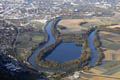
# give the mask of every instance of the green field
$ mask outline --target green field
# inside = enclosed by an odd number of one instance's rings
[[[24,53],[24,51],[20,49],[16,49],[16,52],[18,56],[20,53]]]
[[[33,40],[38,41],[40,41],[44,39],[44,36],[43,35],[37,36],[39,35],[35,35],[34,37],[33,35]]]

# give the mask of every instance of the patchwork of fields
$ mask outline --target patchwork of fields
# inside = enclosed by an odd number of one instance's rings
[[[102,74],[109,75],[113,76],[120,77],[120,64],[119,66],[120,62],[120,34],[115,32],[116,31],[111,32],[113,31],[100,31],[100,35],[99,33],[101,44],[102,42],[102,46],[104,53],[105,57],[102,64],[101,65],[94,68],[90,69],[90,72],[97,74]],[[116,17],[106,17],[108,18],[104,17],[98,17],[100,18],[93,17],[95,18],[83,19],[67,19],[60,21],[59,25],[63,26],[66,28],[64,29],[60,29],[58,26],[59,31],[64,34],[65,33],[71,33],[72,31],[76,32],[74,31],[82,31],[87,30],[91,27],[94,26],[98,26],[100,28],[102,26],[104,26],[105,30],[106,28],[111,29],[117,29],[119,32],[120,24],[120,18]],[[92,78],[88,79],[89,80],[120,80],[118,79],[110,78],[95,76],[97,77],[93,76],[88,76]],[[79,80],[85,80],[81,78],[80,78]],[[86,74],[85,77],[87,76]]]

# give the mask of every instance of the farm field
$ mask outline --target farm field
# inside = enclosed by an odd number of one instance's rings
[[[120,35],[115,33],[102,31],[101,33],[100,31],[100,36],[102,44],[103,49],[106,51],[104,51],[105,57],[104,61],[105,60],[113,60],[120,61],[120,53],[119,55],[120,51],[120,41],[119,43],[120,39]]]
[[[116,17],[118,18],[114,17],[111,18],[107,17],[92,17],[94,18],[80,19],[64,19],[60,21],[58,25],[64,26],[66,29],[63,30],[58,27],[59,31],[62,33],[68,33],[78,31],[87,30],[91,27],[95,26],[99,26],[98,27],[102,25],[106,26],[108,28],[119,28],[120,26],[120,22],[119,24],[120,18]]]

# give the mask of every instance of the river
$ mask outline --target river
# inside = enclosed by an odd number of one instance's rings
[[[72,42],[69,43],[63,42],[59,44],[51,53],[51,54],[46,57],[46,58],[59,62],[63,62],[75,59],[80,57],[82,50],[82,46],[77,46]],[[39,67],[36,63],[36,57],[39,53],[41,48],[40,47],[38,48],[32,52],[32,55],[28,58],[28,62],[36,69],[40,71],[47,71],[51,72],[51,71],[53,72],[54,70],[47,69]],[[91,56],[92,58],[89,64],[92,66],[96,62],[97,56],[97,52],[94,46],[94,43],[93,38],[95,33],[93,30],[89,36],[89,45],[91,52]],[[56,41],[55,37],[54,36],[51,31],[51,25],[53,22],[54,21],[49,21],[45,28],[45,29],[47,33],[49,38],[48,37],[48,42],[47,42],[42,46],[44,47],[48,46]],[[56,27],[57,23],[53,26]],[[59,23],[59,20],[58,21]]]

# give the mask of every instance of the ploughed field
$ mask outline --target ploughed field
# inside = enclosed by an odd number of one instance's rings
[[[86,30],[91,26],[99,26],[97,27],[101,29],[102,27],[102,31],[99,32],[99,34],[100,40],[102,44],[102,48],[104,52],[105,57],[103,61],[103,64],[100,66],[98,67],[101,69],[95,69],[99,71],[97,72],[101,71],[99,72],[104,73],[104,69],[102,72],[101,67],[103,70],[104,68],[106,72],[109,72],[109,70],[117,66],[119,66],[120,60],[120,32],[119,34],[120,30],[120,18],[118,17],[98,17],[100,18],[95,17],[94,18],[82,19],[67,19],[60,21],[59,25],[63,25],[61,26],[65,27],[65,29],[61,29],[61,27],[58,27],[58,28],[62,34],[70,33],[73,31],[71,30],[77,31]],[[109,73],[106,74],[113,74],[114,76],[115,72],[117,75],[117,72],[120,72],[120,68],[119,70],[120,67],[119,67],[115,69]],[[101,78],[99,79],[104,79],[105,78],[103,78]],[[108,80],[110,79],[108,77]],[[93,77],[92,79],[94,80]],[[106,80],[107,78],[106,79],[105,77]]]
[[[71,33],[73,29],[73,33],[75,31],[79,31],[86,30],[91,26],[98,26],[100,29],[102,25],[103,27],[104,25],[103,30],[104,28],[117,29],[119,32],[120,24],[120,18],[116,17],[98,17],[100,18],[94,17],[95,18],[81,19],[69,19],[61,20],[58,25],[61,25],[67,28],[65,29],[58,28],[62,34],[69,33]],[[115,58],[116,60],[120,60],[120,53],[119,55],[120,51],[120,35],[119,33],[115,33],[115,30],[114,32],[102,31],[100,33],[100,37],[102,44],[102,48],[106,49],[105,50],[104,53],[106,57],[105,56],[105,60],[113,60]]]
[[[103,25],[109,28],[120,28],[120,22],[119,24],[120,18],[118,17],[110,17],[112,18],[108,17],[98,17],[100,18],[96,17],[92,17],[94,18],[79,19],[65,19],[60,21],[58,25],[63,25],[61,26],[65,27],[65,29],[61,29],[59,26],[58,28],[62,34],[74,32],[78,31],[77,32],[85,30],[88,30],[90,28],[88,27],[99,26]]]
[[[106,50],[104,51],[105,57],[104,61],[105,60],[113,60],[120,61],[120,35],[116,33],[112,32],[108,32],[102,31],[101,30],[100,35],[102,43],[102,47]]]
[[[110,18],[105,18],[101,19],[104,24],[99,25],[98,27],[100,30],[99,34],[100,40],[102,44],[102,47],[105,57],[101,65],[93,68],[89,71],[96,74],[102,74],[111,76],[120,77],[120,19],[116,17],[112,17]],[[95,76],[94,76],[89,80],[103,80],[101,79],[106,80],[118,80],[120,79],[110,78]]]

